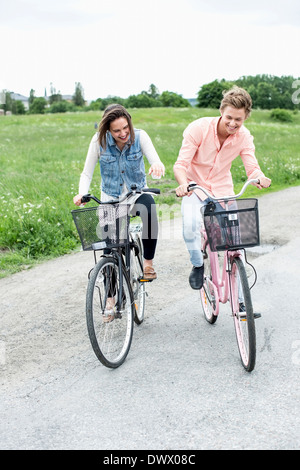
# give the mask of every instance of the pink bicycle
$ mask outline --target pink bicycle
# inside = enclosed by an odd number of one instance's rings
[[[205,319],[211,324],[215,323],[218,317],[220,304],[230,302],[239,352],[243,366],[249,373],[254,369],[256,358],[256,343],[255,320],[261,316],[253,312],[251,296],[251,290],[256,281],[256,272],[254,268],[247,260],[245,248],[253,247],[260,244],[259,236],[258,199],[238,199],[245,191],[249,184],[259,182],[259,180],[248,180],[238,195],[227,197],[216,198],[209,195],[205,189],[195,183],[190,183],[188,190],[201,189],[208,197],[202,209],[204,226],[201,230],[202,248],[204,260],[204,279],[203,288],[199,291]],[[255,276],[254,284],[249,287],[244,261],[253,268]],[[220,264],[220,252],[224,252],[223,260]]]

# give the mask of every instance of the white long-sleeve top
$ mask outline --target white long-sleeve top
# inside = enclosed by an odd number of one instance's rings
[[[79,184],[79,194],[83,195],[88,193],[89,189],[92,179],[95,167],[99,160],[100,156],[99,133],[96,133],[91,140],[87,154],[85,163],[84,168],[81,174]],[[149,136],[144,130],[140,130],[140,142],[141,150],[143,154],[151,165],[155,163],[161,162],[161,161]],[[106,201],[113,198],[102,191],[101,198],[102,201]],[[124,184],[123,194],[129,191]]]

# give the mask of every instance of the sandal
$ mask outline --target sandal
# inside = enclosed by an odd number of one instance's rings
[[[153,267],[151,266],[146,266],[144,269],[143,278],[146,280],[153,280],[157,278],[157,275]]]
[[[102,316],[103,316],[103,322],[106,323],[112,322],[115,318],[114,311],[115,307],[113,298],[109,300],[107,300],[105,310]]]

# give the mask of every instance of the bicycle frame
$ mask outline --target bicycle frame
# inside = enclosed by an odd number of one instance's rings
[[[229,278],[231,266],[231,262],[233,258],[241,258],[241,250],[225,250],[224,255],[222,271],[219,264],[219,257],[218,252],[212,252],[210,249],[206,232],[204,228],[201,229],[202,247],[202,251],[205,258],[205,254],[209,256],[211,269],[212,280],[208,280],[210,286],[214,292],[215,310],[213,314],[217,316],[219,313],[219,302],[225,304],[230,298]],[[212,196],[202,187],[191,181],[188,186],[188,190],[200,189],[213,201],[224,200],[226,211],[228,208],[228,202],[239,198],[245,191],[248,185],[252,183],[259,183],[258,179],[253,179],[246,182],[239,194],[231,196],[225,196],[216,198]]]
[[[128,227],[128,239],[127,243],[122,245],[123,246],[111,248],[111,252],[108,256],[113,256],[117,259],[118,263],[118,271],[120,286],[117,303],[116,305],[118,312],[121,307],[123,292],[123,279],[122,264],[125,268],[130,280],[131,278],[131,262],[130,253],[132,249],[139,249],[131,235],[130,229]],[[143,267],[140,262],[139,257],[138,259],[142,270]],[[94,253],[95,256],[95,250]]]
[[[214,314],[217,316],[219,313],[219,304],[220,302],[224,304],[230,299],[229,278],[230,266],[232,258],[241,257],[241,251],[225,251],[222,265],[221,269],[219,261],[219,256],[218,252],[212,252],[210,249],[206,233],[204,229],[201,229],[202,241],[202,250],[203,254],[209,257],[211,269],[212,279],[210,282],[214,291],[216,305]]]
[[[132,227],[130,223],[130,213],[138,215],[138,210],[132,211],[134,203],[140,195],[145,192],[156,194],[161,193],[158,188],[146,188],[139,190],[132,184],[131,191],[117,199],[102,202],[97,198],[89,194],[82,196],[81,203],[85,203],[93,199],[100,205],[112,204],[116,207],[91,208],[81,212],[77,210],[72,214],[84,249],[93,250],[95,265],[90,272],[86,296],[86,318],[89,337],[93,349],[96,356],[105,367],[117,368],[124,362],[129,352],[132,340],[134,323],[140,325],[144,319],[145,297],[145,285],[141,281],[143,277],[143,247],[141,235],[141,224],[137,227]],[[98,262],[96,252],[104,250]],[[118,207],[123,201],[126,207]]]
[[[117,303],[117,310],[121,309],[123,290],[123,277],[122,266],[124,266],[128,275],[129,279],[131,279],[131,265],[130,254],[132,248],[139,249],[130,233],[129,225],[128,227],[127,241],[121,245],[110,248],[110,256],[114,256],[117,260],[118,264],[118,271],[120,286]],[[125,195],[117,200],[113,199],[105,202],[100,201],[98,198],[90,194],[87,194],[82,197],[82,202],[84,203],[88,202],[92,199],[100,205],[103,204],[119,204],[125,201],[132,208],[136,200],[143,193],[161,194],[159,188],[145,188],[142,190],[137,189],[136,185],[132,185],[130,191]],[[93,247],[95,264],[97,263],[96,256],[96,251],[103,250],[102,246],[98,248],[96,242]]]

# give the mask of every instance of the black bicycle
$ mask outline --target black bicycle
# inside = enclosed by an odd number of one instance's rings
[[[160,190],[156,188],[146,188],[139,190],[133,185],[130,191],[121,199],[102,202],[96,197],[89,194],[82,197],[84,203],[94,200],[99,206],[73,210],[72,214],[81,242],[83,250],[94,252],[95,265],[89,274],[86,298],[86,314],[88,334],[95,354],[104,366],[112,368],[117,368],[124,362],[129,352],[132,341],[134,322],[139,325],[144,321],[145,298],[146,296],[145,283],[150,281],[143,279],[143,247],[141,237],[142,227],[141,223],[136,224],[130,223],[131,217],[130,212],[137,198],[143,193],[159,194]],[[104,251],[98,262],[96,254],[100,250]]]

